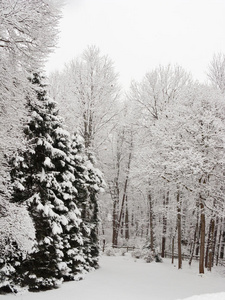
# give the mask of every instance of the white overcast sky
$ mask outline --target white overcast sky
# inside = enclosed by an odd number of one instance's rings
[[[179,64],[192,73],[195,79],[206,81],[206,74],[209,63],[214,53],[220,52],[225,54],[225,0],[66,0],[66,4],[63,10],[63,17],[60,24],[60,33],[58,47],[50,57],[46,67],[47,72],[61,70],[65,63],[81,54],[89,44],[99,46],[101,54],[106,54],[114,61],[115,69],[119,74],[119,81],[123,87],[128,88],[132,79],[141,80],[146,73],[159,65]]]

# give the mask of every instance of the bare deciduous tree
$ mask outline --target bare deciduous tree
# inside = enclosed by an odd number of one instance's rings
[[[68,115],[66,122],[72,131],[74,127],[79,126],[80,132],[84,139],[86,148],[91,148],[95,150],[104,140],[104,130],[107,132],[105,137],[112,126],[110,124],[117,114],[116,108],[119,91],[117,80],[117,74],[115,73],[112,61],[105,55],[102,56],[99,49],[95,46],[89,46],[83,53],[81,57],[73,60],[69,63],[61,74],[50,76],[50,81],[52,85],[50,92],[59,103],[62,115]],[[57,95],[54,91],[57,78],[61,78],[61,93]],[[71,113],[69,113],[68,108],[70,109]]]
[[[208,77],[214,86],[220,89],[220,90],[223,94],[225,91],[225,55],[221,53],[217,54],[214,54],[213,58],[209,66]]]

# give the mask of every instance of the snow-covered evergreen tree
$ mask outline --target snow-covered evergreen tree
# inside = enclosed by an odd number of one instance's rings
[[[84,235],[84,243],[85,247],[84,248],[86,256],[86,260],[89,266],[93,268],[98,268],[99,248],[98,226],[99,224],[99,215],[98,217],[99,212],[98,195],[100,191],[104,185],[101,174],[98,169],[94,168],[90,161],[86,161],[86,166],[89,179],[88,180],[88,187],[89,197],[84,210],[85,214],[84,223],[86,227],[86,235]]]
[[[101,173],[98,169],[94,167],[93,163],[94,157],[89,154],[89,158],[85,153],[84,142],[82,138],[77,134],[72,135],[72,151],[73,155],[74,171],[75,178],[74,184],[77,190],[78,205],[81,211],[82,222],[81,226],[83,235],[84,245],[85,269],[88,270],[91,268],[97,268],[98,266],[99,249],[98,230],[99,221],[98,214],[98,195],[101,190],[104,186],[103,178]]]
[[[14,183],[14,201],[18,202],[22,202],[26,201],[29,212],[34,222],[36,233],[36,244],[32,252],[29,257],[23,265],[25,271],[24,283],[29,285],[30,290],[47,289],[58,286],[62,282],[63,278],[68,279],[73,279],[74,275],[81,271],[83,262],[82,251],[82,236],[79,229],[81,221],[80,216],[80,212],[75,204],[77,191],[73,185],[74,177],[73,165],[71,164],[70,145],[70,140],[69,133],[63,129],[62,120],[59,118],[55,103],[47,97],[44,87],[41,83],[41,77],[36,74],[32,79],[36,95],[36,99],[33,97],[28,97],[28,106],[31,112],[31,117],[25,128],[25,132],[27,139],[27,147],[26,151],[16,157],[14,161],[14,168],[12,171],[12,176]]]

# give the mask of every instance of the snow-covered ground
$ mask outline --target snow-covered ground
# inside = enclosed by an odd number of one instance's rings
[[[183,300],[224,300],[225,298],[225,294],[223,291],[222,293],[218,293],[198,295],[186,298]]]
[[[225,300],[225,269],[223,275],[221,269],[214,269],[211,273],[207,273],[202,277],[198,275],[198,265],[194,261],[192,267],[188,266],[187,262],[184,262],[183,269],[179,270],[171,264],[170,259],[164,259],[164,263],[157,263],[153,262],[149,264],[141,260],[135,260],[128,255],[122,256],[109,257],[105,256],[101,257],[99,269],[88,274],[84,280],[77,282],[64,283],[59,289],[37,293],[30,293],[26,292],[18,295],[1,295],[0,299],[11,300],[61,300],[63,299],[68,300],[72,299],[87,300],[93,299],[94,300],[168,300],[185,299],[189,296],[188,300]]]

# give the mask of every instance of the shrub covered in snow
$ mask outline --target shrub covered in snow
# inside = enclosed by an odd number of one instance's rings
[[[136,258],[137,259],[142,259],[146,261],[147,263],[151,263],[153,261],[158,262],[162,262],[162,259],[159,253],[155,252],[155,253],[151,251],[151,250],[147,248],[141,248],[143,249],[138,248],[140,249],[134,249],[136,250],[132,251],[132,257]]]
[[[142,251],[139,249],[137,249],[133,251],[132,254],[133,257],[139,259],[142,257]]]
[[[1,205],[0,218],[0,282],[0,292],[13,291],[17,291],[16,285],[20,283],[20,276],[17,274],[24,271],[21,268],[23,260],[27,258],[28,253],[31,251],[34,244],[35,234],[34,226],[25,206],[16,205],[1,197],[0,201]]]
[[[4,210],[1,210],[0,215],[0,248],[1,258],[6,257],[14,252],[15,252],[15,245],[21,252],[25,253],[30,252],[34,244],[35,236],[35,231],[33,223],[31,219],[25,206],[23,205],[17,205],[1,198],[0,201],[2,206]]]
[[[150,262],[154,261],[154,254],[151,250],[147,249],[144,249],[142,252],[142,258],[148,263],[152,263]]]
[[[133,251],[132,254],[133,257],[138,259],[142,259],[146,261],[148,263],[152,262],[154,259],[154,255],[152,251],[148,249],[137,249]]]
[[[108,247],[107,249],[106,247],[104,254],[107,256],[115,256],[116,254],[115,255],[115,251],[112,247]]]

